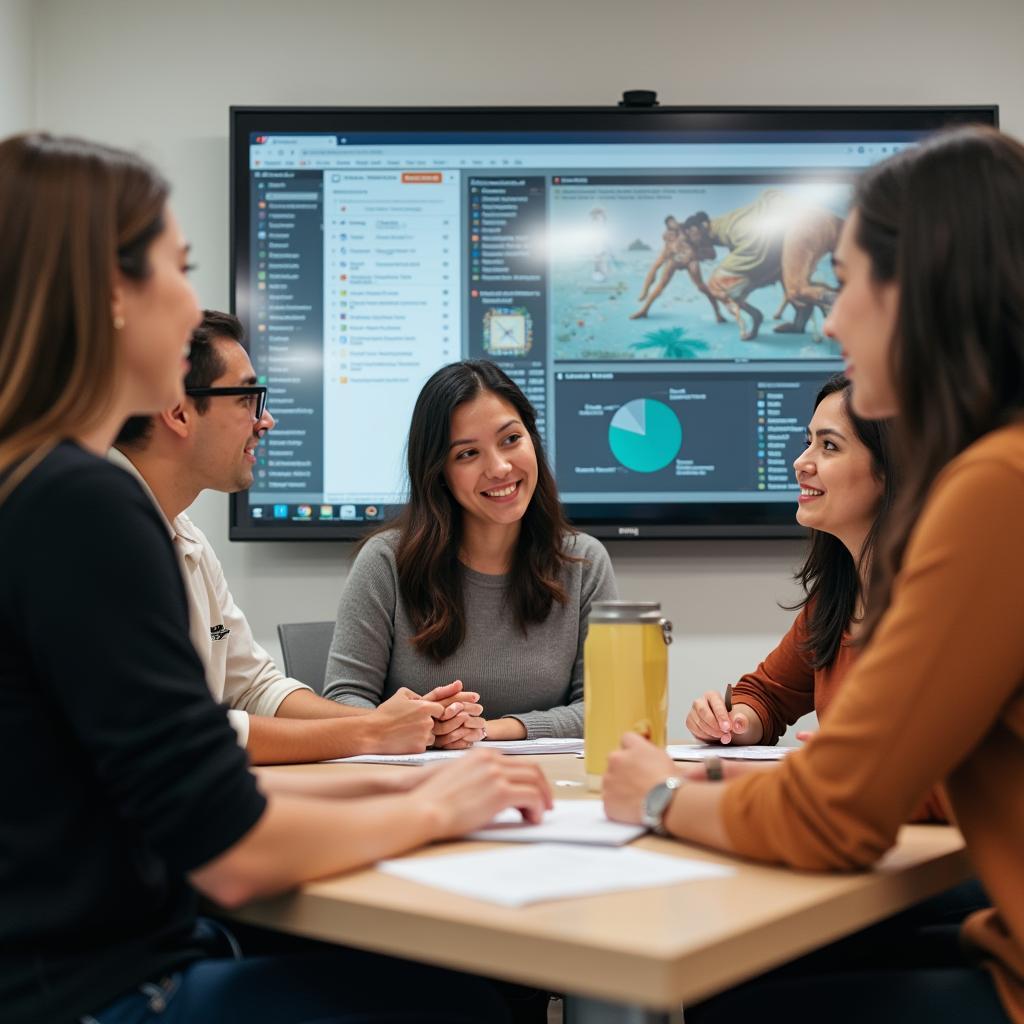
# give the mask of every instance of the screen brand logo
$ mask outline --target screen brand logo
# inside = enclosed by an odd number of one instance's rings
[[[623,526],[618,528],[618,534],[621,536],[640,537],[640,529],[637,527],[627,527]]]

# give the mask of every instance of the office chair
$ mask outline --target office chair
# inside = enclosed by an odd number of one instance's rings
[[[283,657],[285,674],[307,684],[318,694],[322,694],[329,651],[335,625],[334,621],[318,621],[314,622],[278,624],[277,631]]]

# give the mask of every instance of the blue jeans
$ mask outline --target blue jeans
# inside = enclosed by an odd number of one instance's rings
[[[959,924],[970,913],[989,904],[987,895],[977,882],[968,882],[861,932],[685,1010],[686,1024],[728,1024],[749,1019],[765,1024],[777,1020],[792,1024],[880,1024],[884,1022],[945,1024],[1010,1024],[988,972],[972,962],[959,941]]]
[[[275,955],[243,956],[229,932],[213,922],[201,921],[207,939],[213,927],[225,934],[225,955],[201,959],[167,977],[150,981],[81,1020],[83,1024],[233,1024],[398,1024],[402,1022],[503,1022],[509,1020],[506,1005],[496,990],[483,979],[377,955],[340,948],[321,947]],[[296,948],[285,941],[284,948]]]

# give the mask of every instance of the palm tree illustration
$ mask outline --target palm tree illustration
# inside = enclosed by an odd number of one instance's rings
[[[643,341],[632,343],[631,348],[638,350],[643,349],[661,349],[661,358],[677,360],[694,359],[700,358],[700,353],[708,350],[708,343],[695,339],[687,338],[685,329],[680,327],[661,329],[646,333]]]

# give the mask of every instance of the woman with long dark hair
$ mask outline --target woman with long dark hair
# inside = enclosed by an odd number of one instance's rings
[[[223,709],[213,701],[190,636],[184,585],[165,521],[135,479],[103,458],[123,423],[132,414],[151,414],[182,401],[189,337],[201,315],[188,276],[188,247],[168,202],[168,185],[152,167],[132,154],[78,140],[33,134],[0,141],[0,489],[0,774],[0,1014],[6,1024],[84,1020],[98,1024],[159,1019],[166,1024],[203,1024],[235,1019],[282,1024],[386,1020],[502,1020],[504,1007],[489,988],[472,978],[339,950],[297,955],[244,956],[223,928],[197,917],[198,893],[229,907],[481,826],[512,805],[538,820],[551,795],[538,770],[483,751],[408,783],[386,777],[309,781],[267,771],[255,779]],[[453,1007],[446,993],[458,990],[465,1003]]]
[[[693,736],[703,742],[740,745],[775,744],[787,728],[812,711],[822,721],[861,649],[858,640],[869,583],[872,557],[899,488],[886,421],[861,418],[851,408],[851,381],[839,373],[828,380],[818,393],[804,451],[793,463],[800,490],[796,520],[810,529],[809,551],[796,577],[804,591],[799,613],[785,637],[757,668],[732,686],[731,712],[719,692],[709,691],[694,701],[685,721]],[[914,810],[910,821],[948,821],[948,808],[940,787],[934,787]],[[970,909],[977,903],[973,890],[964,898]],[[812,732],[797,733],[798,739],[811,739]]]
[[[1024,530],[1024,145],[991,129],[952,131],[870,170],[862,178],[835,257],[841,291],[826,327],[841,342],[857,415],[891,419],[901,484],[884,536],[877,546],[862,634],[865,646],[814,741],[789,756],[778,768],[717,784],[683,783],[667,803],[663,824],[672,835],[761,860],[816,870],[846,870],[871,866],[893,844],[900,826],[930,786],[943,782],[975,868],[994,905],[967,918],[958,936],[940,951],[909,934],[883,963],[867,957],[778,973],[687,1012],[695,1021],[737,1020],[771,1005],[785,1006],[787,1019],[845,1021],[911,1020],[993,1022],[1024,1021],[1024,608]],[[616,819],[640,819],[646,798],[676,772],[664,753],[631,734],[611,760],[604,791],[606,809]]]
[[[359,551],[342,594],[326,675],[325,696],[356,705],[375,706],[403,685],[424,694],[442,680],[460,680],[480,701],[436,729],[435,746],[460,748],[486,737],[493,740],[582,736],[582,651],[590,603],[617,596],[608,554],[595,539],[572,530],[564,518],[552,473],[545,458],[533,408],[520,389],[491,361],[465,361],[442,367],[426,382],[414,407],[408,442],[409,501],[395,525],[376,534]]]
[[[797,618],[786,635],[755,671],[744,676],[733,687],[732,711],[727,711],[722,696],[711,690],[693,703],[685,723],[695,738],[705,742],[744,744],[775,743],[788,726],[812,711],[823,714],[857,654],[853,635],[863,617],[863,601],[874,548],[891,506],[896,486],[885,423],[861,418],[850,409],[850,382],[840,374],[829,379],[817,394],[804,450],[793,464],[800,490],[796,519],[810,530],[809,551],[796,577],[805,591]]]

